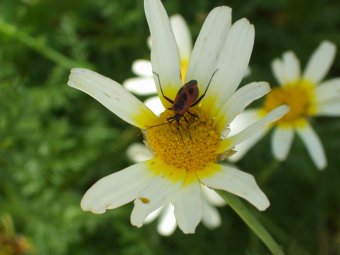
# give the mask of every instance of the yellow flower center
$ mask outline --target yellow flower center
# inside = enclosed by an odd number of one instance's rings
[[[290,107],[290,111],[285,115],[277,122],[278,124],[289,125],[296,123],[315,113],[315,102],[314,87],[312,83],[308,81],[304,80],[299,80],[293,83],[287,84],[282,87],[272,89],[265,98],[264,107],[265,113],[269,112],[279,106],[285,104]]]
[[[154,152],[155,156],[161,158],[166,164],[189,171],[198,171],[204,168],[209,163],[215,162],[219,159],[216,153],[217,148],[221,140],[219,134],[214,128],[212,118],[198,107],[195,108],[189,111],[196,116],[186,113],[180,120],[179,125],[174,121],[170,123],[167,119],[174,116],[174,112],[170,110],[165,110],[160,116],[157,122],[153,124],[150,128],[146,130],[145,135],[146,140],[149,147]]]

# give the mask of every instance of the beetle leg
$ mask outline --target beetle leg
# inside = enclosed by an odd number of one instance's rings
[[[201,121],[197,115],[193,113],[188,110],[187,112],[196,119],[202,124],[203,124],[205,123]]]

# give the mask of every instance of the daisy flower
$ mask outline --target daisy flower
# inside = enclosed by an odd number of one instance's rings
[[[151,62],[147,60],[135,60],[132,66],[132,71],[139,77],[135,78],[130,78],[123,82],[123,86],[128,90],[137,95],[152,95],[157,93],[156,85],[153,78],[152,67]],[[186,75],[189,60],[192,50],[192,43],[190,31],[187,24],[181,15],[176,14],[170,17],[170,25],[174,35],[178,49],[180,64],[181,76],[183,80]],[[219,213],[215,206],[222,206],[226,205],[225,201],[214,191],[202,185],[202,197],[205,201],[205,208],[202,220],[205,226],[212,229],[220,226],[221,222],[220,214]],[[174,213],[174,208],[172,204],[167,205],[167,206],[160,208],[152,213],[146,218],[145,223],[149,223],[156,219],[159,215],[158,231],[161,235],[168,236],[172,234],[175,230],[177,225]],[[127,150],[127,154],[130,159],[136,162],[142,162],[150,159],[154,156],[144,145],[135,143],[131,145]],[[157,96],[153,96],[144,101],[145,105],[153,111],[157,115],[163,112],[164,108],[159,97]],[[150,39],[148,42],[151,48]]]
[[[202,219],[203,224],[208,228],[212,229],[218,227],[221,223],[221,218],[218,210],[214,207],[218,207],[226,205],[225,201],[214,191],[210,189],[203,185],[201,185],[202,191],[202,199],[204,207]],[[160,217],[157,228],[159,233],[164,236],[168,236],[172,234],[175,230],[177,225],[175,216],[174,211],[174,206],[171,204],[169,204],[160,208],[153,212],[145,218],[145,223],[150,223],[158,217]],[[139,143],[134,143],[128,148],[127,153],[128,157],[132,160],[136,162],[142,162],[153,158],[153,154],[143,145]]]
[[[272,139],[272,150],[276,159],[284,161],[287,157],[292,144],[295,132],[301,138],[304,143],[311,158],[319,170],[326,168],[327,162],[324,149],[318,136],[312,127],[309,120],[315,116],[340,116],[340,78],[334,78],[329,80],[323,81],[334,60],[336,52],[336,48],[334,44],[328,41],[323,41],[311,56],[303,73],[300,70],[300,62],[294,53],[290,51],[284,53],[282,59],[275,59],[272,63],[272,70],[281,87],[274,88],[271,92],[266,95],[262,108],[249,110],[238,116],[238,121],[239,127],[246,125],[259,119],[265,114],[280,105],[285,104],[290,107],[290,112],[274,124],[264,129],[247,141],[236,146],[237,154],[230,158],[237,161],[253,145],[272,127],[274,127]]]
[[[242,197],[260,210],[265,210],[269,205],[268,199],[258,186],[253,176],[237,169],[231,165],[222,165],[217,162],[232,154],[234,146],[246,140],[269,123],[278,119],[288,112],[288,106],[281,106],[271,111],[261,119],[233,136],[228,135],[230,122],[251,102],[267,93],[270,89],[266,82],[253,82],[236,91],[248,65],[254,41],[254,27],[245,19],[241,19],[231,24],[231,9],[227,7],[217,7],[210,12],[204,23],[194,47],[189,62],[185,82],[197,83],[197,88],[186,92],[200,93],[194,100],[203,99],[188,111],[175,122],[169,123],[169,118],[174,118],[174,111],[167,109],[173,106],[166,98],[174,100],[183,83],[180,74],[180,61],[176,42],[171,29],[168,17],[160,0],[144,0],[146,16],[150,30],[152,43],[151,58],[153,72],[158,94],[166,110],[158,116],[118,83],[95,72],[85,69],[72,69],[68,84],[89,94],[118,116],[127,122],[143,130],[146,145],[153,153],[152,159],[133,165],[103,178],[93,185],[86,193],[81,202],[82,209],[96,213],[103,213],[108,209],[114,209],[132,201],[134,205],[131,215],[131,223],[140,228],[149,214],[161,207],[171,203],[174,207],[174,212],[177,224],[184,233],[194,233],[204,214],[205,206],[202,197],[202,185],[215,189],[224,190]],[[184,97],[176,102],[185,103]]]

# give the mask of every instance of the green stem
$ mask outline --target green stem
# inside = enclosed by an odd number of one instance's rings
[[[0,33],[4,34],[15,39],[19,41],[28,47],[33,49],[42,55],[54,62],[67,69],[70,69],[74,67],[81,66],[89,66],[87,65],[78,63],[67,57],[61,54],[57,51],[49,47],[43,40],[35,38],[31,36],[23,31],[21,31],[15,26],[4,21],[0,19]]]
[[[284,255],[284,254],[281,248],[275,241],[273,238],[260,222],[259,222],[251,212],[243,203],[239,198],[232,194],[227,192],[221,191],[217,191],[228,204],[241,218],[248,226],[263,242],[272,253],[272,254],[277,255]]]
[[[257,216],[261,221],[267,228],[270,232],[280,240],[285,243],[289,243],[290,246],[294,247],[295,254],[304,255],[310,254],[299,245],[296,239],[292,237],[278,226],[278,225],[273,222],[267,217],[263,214],[256,213]]]
[[[261,184],[265,184],[273,174],[278,168],[279,167],[281,162],[275,159],[273,159],[269,165],[262,170],[258,177],[258,179]]]

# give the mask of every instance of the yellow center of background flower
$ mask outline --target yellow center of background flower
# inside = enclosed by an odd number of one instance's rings
[[[314,87],[311,82],[307,81],[300,80],[294,83],[288,84],[282,87],[272,89],[265,98],[264,105],[264,109],[266,113],[269,112],[279,106],[285,104],[290,107],[290,111],[277,121],[278,124],[293,124],[298,121],[302,120],[311,115],[315,112],[315,102]]]
[[[205,113],[198,107],[189,110],[198,117],[195,117],[186,112],[184,117],[188,120],[188,124],[182,116],[179,127],[175,121],[168,123],[168,118],[173,117],[175,113],[173,111],[169,110],[164,111],[160,116],[157,122],[145,132],[145,138],[150,149],[154,152],[155,156],[160,158],[167,164],[172,166],[190,171],[198,171],[204,168],[209,163],[216,162],[218,158],[216,154],[216,151],[221,140],[219,134],[213,127],[213,121],[210,116]]]
[[[181,75],[182,83],[184,84],[186,76],[186,75],[188,68],[189,60],[187,59],[181,59],[180,64],[181,71]]]

